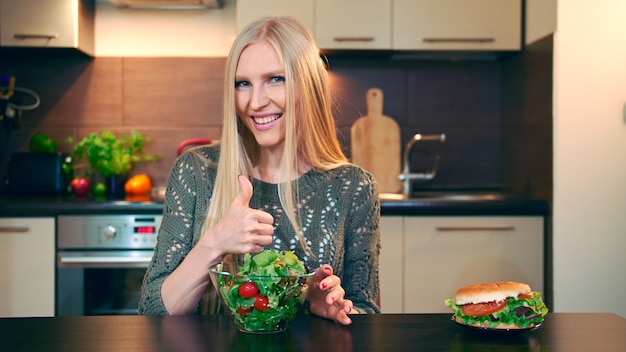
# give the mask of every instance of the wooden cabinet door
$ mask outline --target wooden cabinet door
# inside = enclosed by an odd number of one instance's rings
[[[0,0],[0,45],[6,46],[53,47],[75,47],[75,20],[77,13],[77,0]]]
[[[382,216],[380,221],[381,249],[379,260],[379,278],[381,305],[381,309],[383,313],[403,313],[403,296],[404,292],[403,285],[403,252],[403,216]]]
[[[0,283],[0,317],[54,316],[55,296],[55,218],[0,218]]]
[[[314,33],[314,0],[249,0],[236,0],[236,19],[237,33],[239,33],[244,27],[258,19],[268,16],[273,16],[284,15],[293,17],[299,20],[308,28],[311,33]]]
[[[393,0],[393,41],[392,46],[394,50],[466,50],[470,51],[515,50],[521,50],[522,9],[521,0]]]
[[[391,0],[315,0],[315,37],[320,48],[325,49],[391,49]]]
[[[405,217],[404,232],[405,249],[404,260],[404,313],[447,313],[452,311],[444,305],[445,298],[453,298],[458,288],[470,284],[498,281],[516,281],[527,283],[535,291],[543,291],[544,256],[544,234],[543,217],[538,216],[516,217],[482,217],[478,216],[458,217]]]

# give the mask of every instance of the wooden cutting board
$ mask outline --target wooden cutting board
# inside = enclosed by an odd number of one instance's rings
[[[373,174],[378,183],[380,193],[397,193],[402,191],[402,184],[398,177],[401,171],[401,155],[400,130],[396,122],[390,117],[383,115],[383,91],[378,88],[371,88],[366,92],[367,115],[358,118],[351,127],[351,144],[352,162],[362,167]]]

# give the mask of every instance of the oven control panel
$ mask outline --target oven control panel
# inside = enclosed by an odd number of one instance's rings
[[[62,249],[137,249],[151,249],[155,247],[159,228],[162,220],[162,215],[82,215],[80,216],[58,216],[57,221],[57,248]]]

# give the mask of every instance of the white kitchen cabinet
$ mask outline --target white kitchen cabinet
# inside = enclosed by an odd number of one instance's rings
[[[293,17],[299,20],[312,32],[314,31],[314,0],[265,0],[261,1],[257,0],[236,0],[236,20],[237,32],[239,32],[246,26],[254,21],[263,17],[270,16],[284,15]]]
[[[393,38],[392,49],[397,50],[466,50],[470,51],[521,50],[522,10],[521,0],[393,0]]]
[[[328,0],[262,0],[237,0],[236,4],[237,32],[241,31],[246,25],[257,19],[265,16],[280,15],[292,16],[300,20],[312,33],[319,47],[323,49],[391,49],[391,0],[344,0],[340,1]]]
[[[319,47],[325,49],[391,49],[391,0],[315,0],[315,37]]]
[[[255,19],[270,15],[288,15],[300,19],[312,32],[319,47],[326,50],[346,50],[451,51],[477,51],[520,50],[522,43],[522,0],[344,0],[301,0],[297,1],[283,0],[236,0],[237,26],[238,31]]]
[[[518,217],[510,216],[486,217],[477,216],[457,217],[438,216],[440,217],[404,217],[404,298],[404,313],[445,313],[451,310],[444,305],[445,298],[453,298],[458,288],[469,284],[499,281],[516,281],[527,283],[534,290],[543,292],[544,252],[544,228],[543,217],[537,216]]]
[[[55,218],[0,218],[0,286],[0,317],[54,316],[55,280]]]
[[[402,313],[404,309],[403,305],[404,287],[403,289],[404,269],[404,255],[403,242],[404,222],[402,216],[382,216],[380,222],[381,246],[381,250],[379,258],[379,282],[382,313]]]
[[[0,0],[0,46],[17,47],[76,48],[90,55],[94,55],[94,0]]]

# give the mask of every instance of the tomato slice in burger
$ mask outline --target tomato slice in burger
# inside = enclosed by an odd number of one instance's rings
[[[464,315],[469,316],[482,316],[491,314],[496,312],[500,310],[506,306],[507,300],[496,302],[481,303],[473,304],[466,304],[461,307],[461,311]]]
[[[532,292],[527,292],[529,293],[521,293],[516,297],[519,299],[532,299],[534,296]]]

